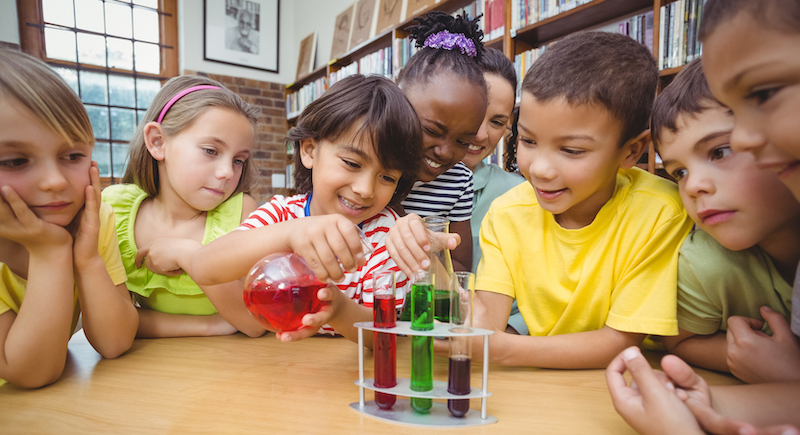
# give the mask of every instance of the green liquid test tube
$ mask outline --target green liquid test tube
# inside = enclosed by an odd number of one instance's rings
[[[433,387],[433,337],[411,336],[411,371],[410,388],[415,391],[431,391]],[[433,330],[433,299],[434,289],[430,279],[423,279],[412,286],[411,295],[411,330]],[[411,397],[410,402],[411,406],[415,412],[422,414],[428,413],[432,405],[432,399],[416,398]]]

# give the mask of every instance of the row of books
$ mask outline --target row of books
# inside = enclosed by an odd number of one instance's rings
[[[618,33],[631,37],[638,42],[647,46],[652,54],[653,48],[653,35],[654,13],[651,11],[644,14],[637,15],[618,23]]]
[[[479,22],[480,29],[484,32],[484,41],[488,41],[502,37],[505,31],[505,0],[477,0],[457,10],[453,15],[465,15],[471,18],[477,17],[483,15]]]
[[[328,87],[328,81],[327,77],[322,77],[305,85],[296,92],[287,95],[286,100],[286,107],[287,119],[293,118],[299,115],[306,106],[321,96]]]
[[[705,0],[678,0],[660,7],[659,42],[659,56],[658,60],[660,69],[667,69],[681,66],[702,55],[702,45],[697,38],[701,19],[702,10]]]
[[[382,75],[392,79],[393,62],[392,55],[392,47],[385,47],[362,57],[356,61],[330,74],[329,83],[331,85],[335,84],[336,82],[354,74],[373,75]]]
[[[408,38],[398,38],[393,40],[393,66],[394,78],[396,79],[398,73],[408,62],[413,55],[420,50],[415,45],[417,41],[413,41]]]
[[[521,86],[526,73],[537,59],[545,52],[547,45],[542,45],[542,46],[520,53],[515,56],[514,67],[518,78],[516,94],[517,101],[515,102],[519,103],[521,94]]]
[[[511,0],[511,24],[512,35],[517,30],[567,11],[584,4],[588,3],[593,0]]]

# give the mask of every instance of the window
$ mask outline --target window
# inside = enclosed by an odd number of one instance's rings
[[[124,172],[128,153],[128,144],[138,124],[164,80],[177,75],[177,47],[176,0],[36,0],[17,2],[22,23],[20,39],[23,50],[41,58],[63,77],[81,98],[92,122],[96,144],[92,159],[97,161],[104,184],[117,182]]]

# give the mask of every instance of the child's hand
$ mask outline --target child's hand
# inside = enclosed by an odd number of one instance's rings
[[[653,370],[638,348],[634,346],[623,351],[610,363],[606,371],[607,384],[616,410],[631,427],[641,434],[704,434],[693,414],[678,396],[674,386],[666,377]],[[629,387],[623,375],[626,371],[630,372],[633,380]]]
[[[761,314],[771,328],[773,335],[769,336],[760,330],[763,325],[762,321],[737,316],[733,316],[728,319],[727,344],[727,362],[732,374],[738,378],[748,383],[761,383],[800,380],[800,344],[783,315],[772,310],[764,305],[761,309]]]
[[[411,277],[430,266],[429,252],[435,252],[445,247],[452,250],[461,243],[460,236],[456,233],[431,233],[426,230],[421,218],[417,215],[412,213],[400,218],[390,230],[386,239],[386,246],[389,254],[398,266],[407,276]]]
[[[319,312],[307,314],[303,317],[302,321],[303,327],[295,331],[282,332],[276,333],[276,337],[283,342],[289,342],[298,341],[309,337],[315,335],[322,326],[329,323],[339,312],[342,305],[347,302],[347,297],[336,287],[332,285],[328,286],[319,290],[317,295],[320,301],[327,302]]]
[[[13,189],[9,186],[1,186],[0,191],[2,198],[0,202],[0,237],[13,241],[22,245],[32,254],[36,251],[46,249],[53,246],[72,245],[72,238],[69,232],[63,227],[49,223],[37,217]]]
[[[74,261],[76,269],[81,270],[87,268],[95,261],[102,261],[99,254],[98,247],[98,242],[100,227],[100,220],[99,213],[101,201],[101,194],[99,174],[97,163],[92,161],[89,169],[90,185],[86,187],[84,191],[85,197],[85,203],[84,207],[75,220],[78,226],[73,247],[73,251]]]
[[[315,216],[291,221],[299,228],[289,236],[289,247],[291,251],[301,256],[320,282],[325,282],[330,279],[336,282],[344,278],[343,268],[348,271],[353,271],[366,262],[360,238],[354,224],[342,216],[334,214],[319,216]]]
[[[190,258],[192,254],[202,247],[202,243],[189,239],[164,238],[154,240],[150,245],[139,249],[135,258],[135,266],[140,269],[143,265],[152,272],[162,275],[179,275],[185,272],[184,267]],[[191,275],[190,270],[186,272]]]

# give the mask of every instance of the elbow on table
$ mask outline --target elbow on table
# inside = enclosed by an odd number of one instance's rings
[[[25,388],[31,389],[40,388],[51,384],[57,381],[60,377],[64,369],[64,365],[61,365],[60,368],[54,368],[47,370],[35,370],[27,372],[19,376],[8,376],[6,380],[15,385]]]

